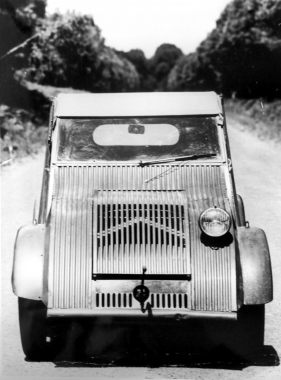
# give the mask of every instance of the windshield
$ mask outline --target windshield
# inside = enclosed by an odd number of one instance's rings
[[[207,154],[220,155],[219,141],[216,121],[216,117],[196,117],[182,117],[174,118],[170,117],[130,119],[126,118],[110,119],[59,119],[59,133],[58,156],[58,161],[110,161],[151,160],[185,156],[190,155],[198,155]]]

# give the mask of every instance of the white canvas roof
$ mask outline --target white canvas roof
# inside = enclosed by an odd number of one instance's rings
[[[214,92],[153,92],[149,93],[111,93],[79,94],[75,93],[71,94],[59,94],[56,99],[55,106],[55,116],[60,117],[117,117],[172,116],[195,115],[216,115],[222,112],[220,100],[219,96]]]

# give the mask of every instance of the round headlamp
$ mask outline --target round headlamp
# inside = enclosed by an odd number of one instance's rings
[[[218,237],[222,236],[228,232],[230,228],[231,224],[231,219],[229,214],[224,210],[216,207],[214,208],[210,208],[206,210],[200,215],[199,222],[200,227],[205,234],[212,237]]]

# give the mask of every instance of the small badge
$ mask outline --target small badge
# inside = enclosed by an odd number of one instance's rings
[[[133,295],[136,300],[142,304],[149,298],[149,293],[150,295],[149,289],[144,285],[139,285],[135,287],[133,291]]]

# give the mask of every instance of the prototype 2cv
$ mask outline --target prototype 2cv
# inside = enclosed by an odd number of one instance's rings
[[[51,110],[39,212],[32,224],[20,228],[16,237],[12,281],[13,291],[19,298],[20,329],[24,353],[31,358],[42,358],[55,339],[48,326],[65,320],[97,320],[110,317],[112,321],[139,323],[180,324],[183,336],[192,322],[215,323],[208,333],[218,332],[218,341],[236,352],[250,350],[250,344],[257,347],[263,344],[264,320],[264,305],[272,300],[273,295],[270,256],[265,234],[260,228],[253,228],[246,222],[242,198],[236,193],[222,98],[213,92],[172,92],[165,93],[60,94],[54,99]]]

